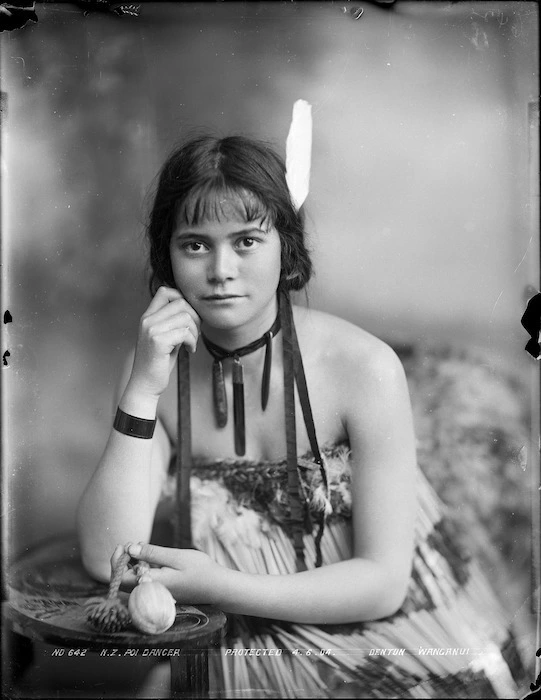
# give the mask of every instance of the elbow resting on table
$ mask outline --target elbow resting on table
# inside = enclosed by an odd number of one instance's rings
[[[89,576],[99,582],[108,584],[110,582],[111,572],[110,561],[105,562],[87,554],[83,551],[81,551],[81,556],[83,567]]]
[[[104,556],[100,556],[100,548],[90,544],[84,534],[84,528],[80,520],[78,512],[77,523],[77,533],[81,559],[84,569],[91,578],[103,583],[109,583],[111,575],[111,568],[110,557]]]
[[[110,560],[104,557],[100,557],[98,553],[84,544],[84,541],[79,532],[79,542],[81,559],[84,569],[90,577],[102,583],[109,583],[111,576],[111,565]]]

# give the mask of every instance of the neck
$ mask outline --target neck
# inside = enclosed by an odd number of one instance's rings
[[[203,322],[201,329],[205,336],[212,342],[226,350],[231,351],[245,346],[263,336],[272,326],[276,318],[278,311],[278,301],[276,295],[267,306],[257,317],[244,324],[237,327],[223,329],[214,327]]]

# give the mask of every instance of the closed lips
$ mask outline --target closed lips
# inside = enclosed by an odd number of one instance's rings
[[[240,298],[240,295],[212,295],[205,297],[205,299],[210,300],[220,300],[236,298]]]

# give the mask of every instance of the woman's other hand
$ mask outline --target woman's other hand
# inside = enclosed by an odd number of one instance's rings
[[[183,344],[191,353],[195,352],[200,330],[200,319],[195,310],[188,303],[177,289],[161,286],[141,318],[132,371],[127,388],[131,393],[142,394],[151,398],[158,399],[167,387],[170,375],[176,361],[179,349]]]
[[[111,564],[113,571],[119,557],[124,551],[128,552],[133,559],[146,562],[151,565],[150,575],[152,579],[165,585],[170,591],[178,603],[185,604],[216,604],[218,597],[220,581],[223,577],[224,569],[206,554],[197,550],[166,547],[143,543],[135,544],[129,544],[116,548],[111,559]],[[131,590],[137,583],[137,578],[134,569],[130,568],[125,574],[122,580],[122,587]]]

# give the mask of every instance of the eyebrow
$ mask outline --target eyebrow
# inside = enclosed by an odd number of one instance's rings
[[[214,237],[203,231],[192,231],[189,230],[185,231],[178,231],[174,233],[174,237],[179,239],[192,238],[209,239]],[[227,234],[227,238],[233,238],[244,235],[248,235],[255,232],[266,235],[269,232],[256,226],[250,226],[250,227],[231,232]]]

